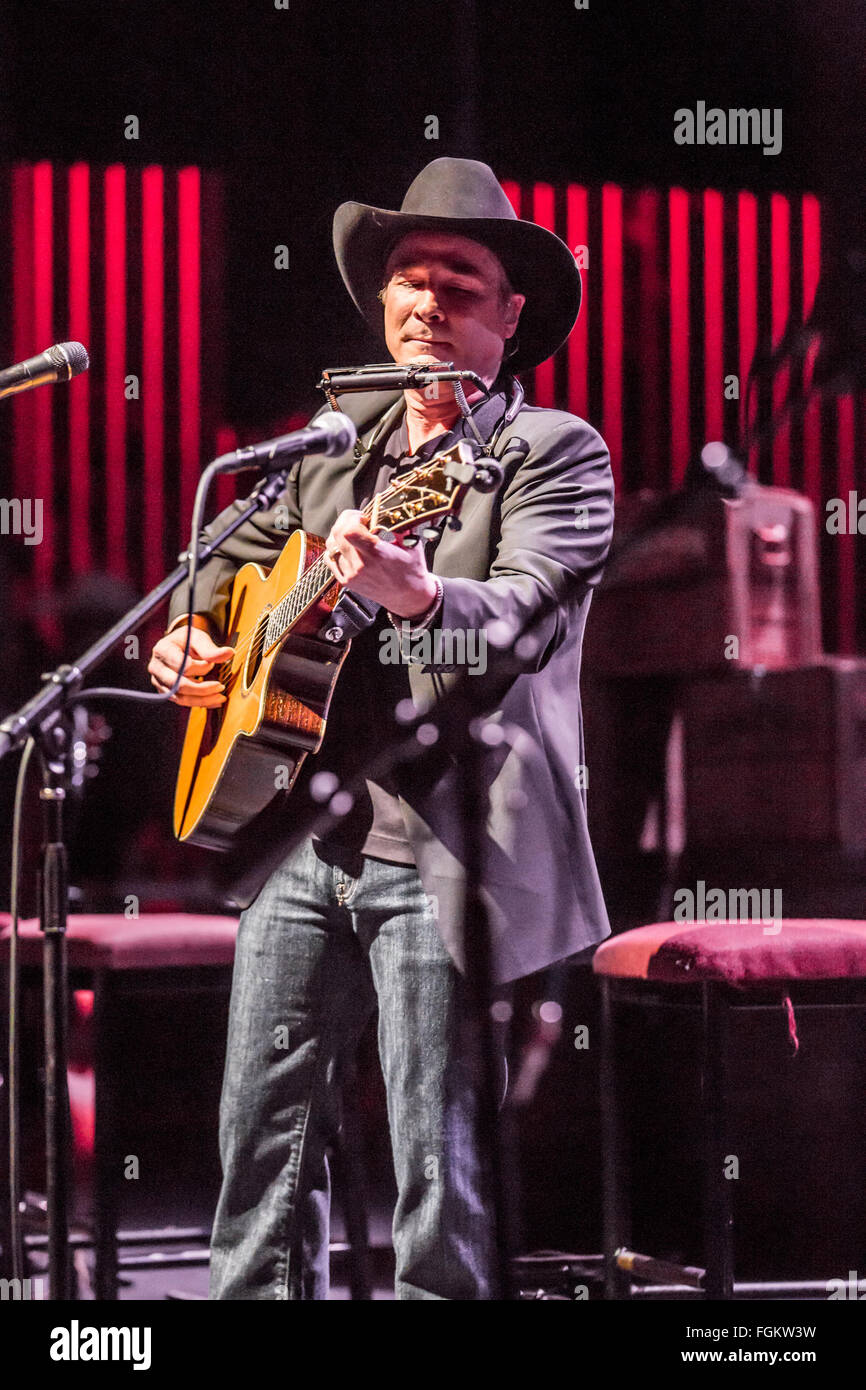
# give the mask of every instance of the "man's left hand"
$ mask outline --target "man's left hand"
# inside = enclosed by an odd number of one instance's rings
[[[428,610],[436,597],[437,585],[427,566],[423,542],[408,548],[396,542],[378,539],[363,519],[360,511],[346,510],[341,512],[326,540],[326,562],[337,580],[353,592],[379,603],[391,614],[408,619],[419,617]]]

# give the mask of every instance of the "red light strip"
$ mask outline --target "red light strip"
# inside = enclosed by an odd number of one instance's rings
[[[201,278],[200,245],[201,205],[200,171],[196,168],[185,168],[178,173],[178,248],[179,384],[180,525],[188,526],[192,513],[194,495],[201,468],[201,391],[200,368],[201,332]]]
[[[568,409],[582,418],[586,418],[588,411],[588,326],[589,322],[588,265],[583,265],[580,271],[582,282],[582,296],[580,310],[576,325],[568,341]],[[573,254],[578,255],[579,248],[588,247],[588,198],[586,188],[570,184],[567,190],[566,212],[567,220],[567,242]]]
[[[682,189],[672,189],[669,193],[669,251],[670,329],[671,485],[675,490],[682,485],[690,457],[689,335],[690,331],[689,302],[689,195]]]
[[[236,482],[233,476],[221,474],[216,481],[214,492],[216,508],[218,512],[229,506],[236,496]],[[229,426],[219,426],[215,433],[215,458],[238,449],[239,442],[237,431]],[[187,529],[182,532],[185,547],[189,540],[189,530],[191,518],[184,518],[182,525]]]
[[[42,351],[53,344],[53,171],[50,162],[39,162],[33,168],[33,322],[34,352]],[[54,467],[52,418],[53,392],[38,389],[33,394],[32,476],[24,495],[41,499],[43,506],[42,544],[34,546],[34,578],[37,588],[47,590],[51,585],[54,554]]]
[[[552,232],[555,228],[555,204],[553,187],[545,183],[536,183],[533,190],[533,219],[536,224]],[[536,405],[550,408],[555,405],[555,369],[552,356],[535,368],[534,396]]]
[[[806,321],[812,311],[821,269],[821,243],[820,204],[813,195],[804,195],[802,202],[802,254],[803,316]],[[823,514],[821,494],[821,408],[819,399],[815,397],[807,403],[803,423],[803,489]],[[804,365],[804,390],[808,395],[818,343],[817,342],[810,345]]]
[[[126,540],[126,404],[125,396],[127,313],[126,288],[126,174],[123,166],[114,165],[107,168],[104,175],[104,274],[105,296],[104,325],[105,341],[104,382],[105,417],[105,452],[106,558],[109,571],[124,577],[128,576],[129,563]]]
[[[738,292],[738,315],[740,418],[741,437],[744,437],[752,422],[754,411],[748,412],[747,380],[757,344],[758,303],[757,288],[758,259],[757,202],[754,194],[742,192],[738,195],[738,263],[739,271]],[[749,467],[753,473],[757,467],[757,446],[749,450]]]
[[[646,485],[662,489],[667,488],[669,463],[666,447],[663,452],[664,426],[662,419],[662,335],[659,331],[659,317],[663,310],[659,302],[659,288],[662,282],[659,267],[659,195],[653,190],[644,190],[635,196],[632,218],[628,219],[626,236],[638,252],[638,312],[641,369],[639,373],[640,409],[640,447],[644,464]]]
[[[841,654],[852,654],[855,650],[856,610],[855,561],[855,535],[846,532],[835,537],[838,548],[838,563],[837,612],[838,616],[837,649]],[[855,406],[853,394],[837,398],[838,469],[838,490],[836,495],[842,499],[847,507],[849,496],[855,485]],[[823,507],[818,508],[819,525],[826,513]]]
[[[156,585],[163,572],[161,538],[163,534],[164,433],[164,175],[161,167],[149,166],[142,171],[142,372],[141,389],[143,460],[144,583],[147,590]]]
[[[88,571],[92,566],[90,539],[90,425],[89,374],[85,373],[70,386],[69,403],[69,489],[72,500],[69,518],[69,554],[71,571],[76,574]],[[68,170],[68,249],[69,271],[68,297],[69,307],[68,331],[70,338],[88,345],[90,337],[90,172],[88,164],[77,163]]]
[[[610,452],[612,469],[617,490],[622,486],[622,419],[623,287],[622,188],[608,184],[602,188],[602,320],[604,329],[602,348],[603,375],[602,386],[602,432]]]
[[[11,222],[13,270],[13,358],[17,363],[38,351],[34,339],[33,316],[33,175],[31,166],[22,164],[12,167]],[[15,496],[23,497],[30,466],[32,428],[33,394],[23,394],[12,398],[12,477]]]
[[[703,196],[704,236],[704,432],[707,440],[719,440],[723,437],[724,367],[723,229],[723,199],[721,193],[707,190]]]
[[[502,188],[510,202],[517,218],[521,216],[522,197],[521,190],[519,183],[515,181],[504,180],[501,184]]]
[[[774,349],[781,340],[787,327],[790,311],[790,208],[787,196],[772,194],[770,210],[771,242],[771,315],[772,341]],[[772,447],[773,477],[776,485],[786,487],[790,485],[790,422],[786,419],[774,435]],[[772,396],[774,413],[780,410],[788,393],[790,370],[785,364],[777,372],[774,380]]]

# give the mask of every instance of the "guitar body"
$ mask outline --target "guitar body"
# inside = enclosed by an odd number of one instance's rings
[[[192,708],[183,746],[174,803],[174,832],[179,840],[211,849],[228,850],[240,830],[271,801],[279,790],[291,788],[307,753],[317,751],[324,736],[327,713],[335,683],[350,644],[338,647],[315,634],[339,597],[340,587],[336,581],[296,622],[272,651],[263,650],[264,627],[269,614],[323,552],[325,542],[300,530],[292,533],[274,567],[268,573],[254,563],[243,566],[234,578],[225,644],[236,647],[232,661],[210,675],[224,681],[227,700],[219,709]]]
[[[274,567],[268,573],[254,563],[243,566],[234,578],[224,645],[235,648],[232,660],[209,674],[223,682],[227,699],[218,709],[192,708],[181,757],[174,804],[174,833],[180,840],[211,849],[229,850],[250,821],[282,790],[290,791],[305,757],[321,747],[331,697],[350,643],[333,644],[319,634],[343,591],[324,558],[325,542],[298,529],[291,534]],[[386,531],[392,540],[421,530],[435,520],[455,520],[469,485],[491,490],[497,479],[478,481],[493,465],[476,469],[473,450],[461,439],[433,459],[401,475],[373,499],[365,518],[373,532]]]

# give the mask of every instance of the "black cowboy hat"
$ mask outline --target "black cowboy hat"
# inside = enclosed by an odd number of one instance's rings
[[[513,290],[527,296],[517,328],[517,351],[505,360],[509,371],[516,372],[530,368],[547,359],[567,338],[577,317],[581,299],[581,278],[575,259],[564,242],[553,233],[517,216],[489,165],[473,160],[444,157],[436,159],[423,168],[409,187],[399,212],[353,202],[342,203],[335,213],[333,228],[334,249],[341,275],[356,306],[375,330],[382,331],[382,305],[378,298],[387,258],[396,241],[412,231],[427,230],[463,235],[487,246],[501,261]]]

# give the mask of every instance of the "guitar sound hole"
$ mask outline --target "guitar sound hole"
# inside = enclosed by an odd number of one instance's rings
[[[254,682],[262,661],[264,649],[267,624],[267,616],[263,616],[257,626],[249,648],[244,670],[244,689],[248,690]]]

